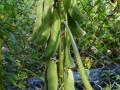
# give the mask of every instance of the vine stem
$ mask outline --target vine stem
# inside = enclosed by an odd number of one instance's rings
[[[80,74],[83,84],[85,88],[85,90],[93,90],[91,84],[89,82],[87,75],[85,71],[85,69],[81,60],[81,58],[79,54],[79,52],[77,48],[77,46],[74,39],[69,27],[67,23],[68,22],[64,22],[65,24],[70,37],[73,48],[75,54],[76,62],[77,63]]]
[[[63,76],[64,72],[63,59],[63,54],[62,47],[61,42],[62,44],[61,38],[60,36],[59,50],[58,48],[59,52],[59,65],[58,63],[59,67],[59,76],[61,80],[62,83],[63,81]]]

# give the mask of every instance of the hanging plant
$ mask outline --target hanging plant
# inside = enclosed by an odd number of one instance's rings
[[[81,13],[78,12],[80,12],[76,3],[78,1],[74,0],[40,0],[38,6],[36,16],[35,27],[31,38],[31,42],[40,46],[44,46],[45,45],[46,47],[41,57],[40,56],[40,61],[46,61],[44,62],[48,63],[48,67],[46,71],[46,79],[47,85],[46,83],[47,90],[75,90],[74,84],[73,73],[72,68],[75,67],[75,62],[77,64],[83,84],[85,88],[85,90],[92,90],[92,88],[88,80],[88,78],[80,57],[75,41],[73,37],[78,38],[79,38],[85,35],[87,33],[80,27],[79,23],[80,24],[81,17],[83,17]],[[71,56],[70,51],[72,45],[75,56],[75,61]],[[51,59],[54,57],[57,52],[58,50],[59,59],[57,60]]]

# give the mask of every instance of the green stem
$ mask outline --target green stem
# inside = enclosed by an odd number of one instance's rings
[[[59,50],[58,48],[59,52],[59,61],[58,65],[59,75],[59,81],[60,85],[59,90],[64,90],[64,87],[63,89],[64,85],[64,63],[63,65],[64,61],[63,63],[64,53],[62,49],[62,40],[60,36]]]
[[[61,80],[60,81],[61,84],[63,81],[63,75],[64,71],[63,64],[63,55],[61,42],[62,42],[60,37],[59,50],[59,65],[58,63],[59,67],[59,76]]]
[[[65,12],[64,7],[63,0],[57,0],[57,7],[59,15],[62,21],[65,19],[65,13],[64,10]]]
[[[67,23],[65,21],[65,24],[67,28],[71,41],[75,55],[77,66],[78,64],[78,67],[82,81],[85,88],[85,90],[93,90],[92,87],[89,82],[88,78],[86,74],[85,69],[81,60],[81,58],[78,51],[77,46],[74,40],[73,36]]]
[[[3,72],[2,59],[2,43],[3,41],[1,37],[0,38],[0,90],[5,90],[4,87],[3,83],[3,79],[2,79],[3,77],[2,72],[3,74],[2,70]]]

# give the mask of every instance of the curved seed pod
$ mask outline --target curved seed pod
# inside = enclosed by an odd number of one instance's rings
[[[64,7],[66,11],[71,7],[71,1],[73,0],[65,0],[63,1],[64,3]]]
[[[75,90],[74,81],[73,73],[71,69],[68,69],[65,82],[64,86],[64,90]]]
[[[82,14],[77,5],[75,5],[72,9],[70,13],[71,17],[80,24],[86,21],[87,19],[87,17],[86,16]]]
[[[66,68],[71,68],[75,67],[75,64],[71,56],[70,52],[70,48],[71,44],[69,36],[67,31],[65,30],[64,44],[64,63]]]
[[[42,9],[43,7],[42,12],[42,18],[40,18],[40,15],[38,15],[38,17],[36,19],[35,28],[33,29],[35,29],[32,35],[32,41],[33,43],[39,45],[37,44],[42,45],[44,45],[47,41],[50,35],[50,32],[52,20],[53,14],[52,16],[53,12],[52,10],[53,6],[52,8],[53,4],[53,1],[55,0],[46,0],[48,1],[44,0],[43,3],[42,2],[42,1],[40,2],[43,4],[40,5],[43,6]],[[39,21],[39,17],[40,19],[42,21]],[[39,14],[41,13],[37,13]]]
[[[43,4],[44,8],[43,6],[44,12],[43,13],[43,17],[47,15],[47,14],[51,7],[52,9],[54,2],[54,0],[43,0]]]
[[[46,74],[47,78],[46,76],[47,82],[47,86],[48,90],[57,90],[58,86],[58,80],[57,69],[57,65],[55,61],[53,60],[51,60],[48,65],[47,72],[47,76]]]
[[[74,20],[73,19],[70,15],[71,14],[67,13],[68,20],[68,24],[71,31],[75,37],[80,38],[80,37],[85,35],[86,33],[87,32],[83,31],[82,27],[81,29],[78,23]]]
[[[77,4],[77,1],[76,0],[72,0],[71,7],[69,11],[68,11],[71,17],[80,24],[87,20],[88,18],[84,15],[82,14]]]
[[[64,7],[66,10],[66,11],[70,8],[71,2],[71,0],[64,0]]]
[[[43,0],[39,0],[37,3],[36,15],[35,24],[33,32],[32,39],[35,40],[37,36],[36,34],[35,36],[36,32],[38,35],[39,32],[39,27],[40,27],[42,23],[43,11]]]
[[[36,29],[37,31],[42,23],[43,11],[43,0],[39,0],[37,3],[37,4],[36,17],[34,29],[33,33],[36,32]]]
[[[54,22],[51,28],[51,35],[49,40],[48,45],[44,53],[40,59],[41,60],[50,60],[51,57],[55,55],[56,49],[57,49],[60,37],[60,29],[61,23],[60,18],[56,10],[54,12],[54,19],[53,17],[54,21]]]
[[[73,8],[76,3],[76,0],[63,0],[65,10],[68,11]]]
[[[33,41],[33,43],[38,45],[39,44],[39,45],[44,45],[47,41],[50,35],[51,25],[52,22],[51,21],[47,21],[47,19],[49,20],[50,17],[52,19],[51,17],[52,13],[47,15],[43,21],[39,29],[38,32],[36,32],[33,34],[33,37],[37,35],[37,37],[36,38],[32,38],[33,39],[32,41]],[[46,21],[47,21],[47,22]]]

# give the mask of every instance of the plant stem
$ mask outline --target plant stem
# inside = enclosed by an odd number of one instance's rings
[[[63,62],[63,58],[62,45],[61,44],[62,42],[60,37],[59,50],[59,65],[58,63],[59,67],[58,66],[59,70],[59,73],[60,83],[63,83],[63,77],[64,79],[63,75],[64,73]]]
[[[89,82],[87,75],[85,71],[85,69],[81,60],[81,58],[78,51],[77,46],[74,40],[73,36],[67,23],[65,21],[65,24],[67,28],[71,41],[75,55],[77,66],[78,64],[78,67],[82,81],[85,88],[85,90],[93,90],[92,87]]]

